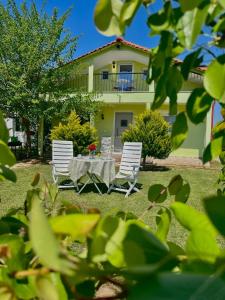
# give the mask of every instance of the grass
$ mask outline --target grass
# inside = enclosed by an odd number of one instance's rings
[[[101,196],[96,192],[94,187],[90,185],[83,191],[81,195],[77,195],[73,190],[68,190],[60,191],[59,195],[59,199],[64,200],[68,200],[79,205],[84,208],[99,208],[103,214],[108,213],[115,213],[120,210],[130,211],[140,217],[149,205],[147,198],[148,187],[153,184],[158,183],[167,185],[172,177],[177,174],[181,174],[185,180],[189,182],[191,186],[191,192],[188,204],[199,210],[203,210],[201,199],[210,194],[215,193],[216,185],[216,180],[220,169],[179,168],[178,167],[162,171],[145,171],[140,172],[139,182],[142,184],[141,192],[133,194],[128,198],[124,198],[124,194],[113,192],[109,195],[105,194]],[[9,208],[23,206],[27,190],[31,188],[30,183],[35,173],[40,172],[43,178],[44,178],[51,182],[51,167],[46,164],[39,164],[35,165],[15,169],[18,179],[16,185],[7,181],[0,183],[0,215],[4,215]],[[177,222],[174,221],[170,230],[170,239],[182,243],[185,233],[184,231]],[[154,217],[157,212],[153,210],[143,215],[143,220],[151,226],[154,227]],[[106,188],[102,186],[102,187],[106,193]]]

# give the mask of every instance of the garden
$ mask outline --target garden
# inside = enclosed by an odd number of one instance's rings
[[[46,14],[39,14],[34,2],[29,8],[24,1],[20,9],[13,0],[9,0],[7,7],[0,5],[2,47],[0,61],[0,98],[0,203],[0,299],[85,300],[100,300],[127,299],[131,300],[162,299],[225,299],[224,259],[225,217],[225,113],[224,86],[225,78],[224,33],[224,14],[225,4],[223,0],[213,1],[163,1],[161,10],[151,10],[154,1],[148,0],[123,1],[97,0],[94,17],[97,29],[104,35],[123,35],[141,7],[148,11],[148,24],[151,34],[159,35],[159,46],[154,50],[150,61],[147,82],[154,82],[156,90],[151,110],[138,116],[136,124],[129,127],[123,136],[124,142],[141,140],[144,144],[142,155],[145,164],[147,156],[166,158],[171,151],[179,148],[187,137],[189,123],[198,124],[203,123],[215,100],[220,103],[223,120],[212,129],[212,137],[203,154],[203,163],[211,163],[211,168],[167,167],[143,168],[139,173],[138,186],[141,192],[134,192],[127,198],[116,192],[109,194],[103,185],[103,196],[96,193],[91,183],[79,196],[73,188],[60,192],[52,180],[52,166],[45,162],[16,164],[16,159],[8,145],[9,133],[4,120],[5,116],[13,113],[23,120],[27,137],[27,153],[32,152],[31,133],[33,128],[38,130],[39,155],[43,154],[45,122],[60,120],[51,132],[49,139],[72,139],[75,154],[85,153],[88,145],[98,142],[95,130],[90,125],[91,115],[98,111],[99,106],[93,100],[92,95],[85,95],[79,90],[71,98],[65,82],[67,74],[61,66],[69,61],[78,39],[64,33],[64,23],[68,14],[59,17],[56,9],[51,17]],[[187,80],[191,69],[201,67],[206,52],[212,56],[209,66],[203,75],[203,86],[192,90],[183,111],[177,112],[177,96],[183,81]],[[170,134],[168,124],[155,112],[165,101],[169,101],[170,115],[177,115]],[[145,141],[158,138],[152,132],[151,119],[157,124],[161,137],[155,146],[161,145],[160,149]],[[197,44],[198,36],[207,34],[207,47]],[[186,53],[182,66],[173,62],[176,56]],[[107,295],[101,292],[105,284],[113,293]],[[141,129],[147,133],[140,137]],[[30,38],[27,46],[26,36]],[[32,63],[35,56],[36,64]]]

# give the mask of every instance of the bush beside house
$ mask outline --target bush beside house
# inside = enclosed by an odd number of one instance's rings
[[[143,156],[143,163],[145,166],[146,158],[148,157],[152,157],[156,158],[163,159],[168,157],[171,151],[171,140],[169,132],[169,128],[170,126],[158,112],[149,111],[145,111],[145,112],[138,115],[135,119],[134,124],[130,124],[129,128],[123,132],[122,139],[123,142],[127,141],[128,142],[143,142],[142,158]]]
[[[68,118],[68,122],[65,124],[59,123],[59,125],[54,127],[51,132],[51,137],[50,135],[51,140],[69,140],[73,141],[74,151],[74,155],[82,154],[86,154],[88,150],[87,149],[88,145],[92,144],[97,142],[97,135],[96,130],[95,128],[90,126],[89,122],[82,124],[81,125],[81,121],[79,117],[75,112],[71,112],[71,113]]]

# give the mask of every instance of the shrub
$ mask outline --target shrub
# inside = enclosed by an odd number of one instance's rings
[[[145,165],[146,157],[148,156],[156,158],[160,158],[160,159],[168,157],[171,151],[171,141],[169,133],[169,125],[158,112],[149,111],[145,111],[145,112],[138,115],[135,119],[135,123],[130,125],[128,129],[123,132],[122,139],[123,142],[127,141],[128,142],[142,142],[143,144],[142,156],[144,165]]]
[[[68,122],[65,124],[59,123],[59,125],[54,127],[51,131],[51,137],[50,135],[51,140],[69,140],[73,141],[74,151],[74,155],[81,154],[86,154],[88,145],[92,143],[96,143],[97,139],[96,129],[90,126],[88,122],[81,124],[79,116],[74,112],[71,112],[70,116],[68,118]]]

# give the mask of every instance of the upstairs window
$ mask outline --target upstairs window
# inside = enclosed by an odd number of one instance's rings
[[[109,72],[107,71],[102,71],[102,79],[104,80],[108,80],[109,76]]]
[[[120,67],[120,73],[132,73],[132,69],[133,69],[131,64],[121,64]]]

